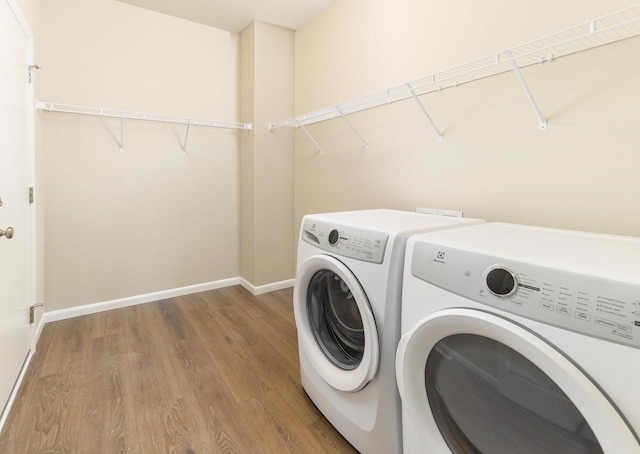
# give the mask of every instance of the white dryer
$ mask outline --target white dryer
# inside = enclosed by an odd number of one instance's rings
[[[305,216],[302,222],[297,259],[298,266],[293,300],[298,336],[302,386],[310,398],[336,429],[361,453],[401,453],[400,403],[395,380],[394,359],[400,332],[400,297],[406,239],[412,234],[479,223],[483,221],[464,218],[455,218],[389,210],[367,210]]]
[[[402,309],[402,335],[395,364],[402,404],[405,453],[504,454],[577,453],[640,454],[640,239],[494,223],[412,237],[407,246]]]

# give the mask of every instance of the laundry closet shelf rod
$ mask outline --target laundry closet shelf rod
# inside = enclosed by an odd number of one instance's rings
[[[56,112],[96,116],[132,120],[151,121],[156,122],[177,124],[189,126],[199,126],[243,130],[252,130],[252,124],[248,123],[238,123],[234,122],[194,119],[162,115],[147,113],[120,111],[110,109],[71,105],[40,101],[36,101],[36,109],[51,112]]]
[[[439,91],[511,71],[537,64],[542,64],[552,60],[640,35],[640,3],[628,8],[543,37],[497,53],[406,83],[370,94],[269,124],[270,130],[282,127],[302,127],[353,113]]]

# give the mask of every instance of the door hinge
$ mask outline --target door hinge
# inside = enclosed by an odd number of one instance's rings
[[[42,68],[39,65],[35,64],[31,65],[29,65],[28,70],[28,83],[30,83],[30,85],[33,81],[32,72],[35,68],[37,70]]]
[[[33,204],[34,202],[34,189],[33,187],[29,187],[29,204]]]
[[[39,304],[32,305],[30,308],[29,315],[30,324],[33,324],[35,321],[35,308],[38,307],[44,307],[44,305],[43,303],[39,303]]]

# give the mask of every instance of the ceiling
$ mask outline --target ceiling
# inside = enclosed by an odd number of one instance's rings
[[[331,0],[119,0],[119,1],[151,10],[207,25],[220,29],[238,33],[255,20],[262,21],[296,30],[328,5]]]

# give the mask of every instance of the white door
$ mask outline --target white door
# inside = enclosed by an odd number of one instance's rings
[[[416,322],[416,326],[401,338],[396,359],[396,372],[404,413],[403,422],[407,452],[421,452],[421,446],[431,446],[435,452],[460,454],[475,453],[519,453],[524,454],[547,453],[580,454],[613,453],[640,454],[638,439],[607,397],[579,368],[552,345],[523,327],[501,317],[482,311],[470,309],[448,309],[436,312]]]
[[[378,335],[375,320],[365,293],[354,275],[342,262],[328,255],[317,255],[308,259],[299,269],[294,290],[294,312],[298,333],[301,354],[306,355],[316,371],[328,384],[341,391],[354,392],[363,388],[376,375],[379,357]]]
[[[4,233],[0,240],[0,344],[2,351],[0,362],[0,411],[4,409],[13,387],[29,352],[30,259],[30,241],[31,231],[28,190],[29,182],[28,95],[28,75],[30,38],[20,24],[12,0],[0,0],[0,224],[0,228]]]

